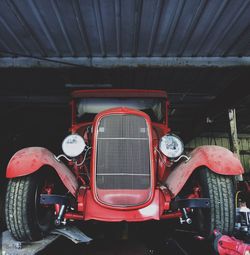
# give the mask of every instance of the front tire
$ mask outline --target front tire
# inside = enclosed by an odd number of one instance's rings
[[[32,241],[37,240],[41,238],[48,232],[52,225],[53,221],[53,215],[54,211],[53,207],[40,205],[40,196],[46,183],[45,176],[39,173],[35,173],[27,176],[15,178],[10,180],[8,184],[6,196],[6,204],[5,211],[7,227],[12,234],[16,240],[23,241]]]
[[[209,169],[204,167],[199,171],[198,175],[199,183],[201,190],[201,197],[210,199],[211,209],[199,209],[195,212],[197,213],[196,217],[199,229],[205,237],[210,238],[213,236],[213,232],[215,229],[226,235],[231,235],[233,232],[235,224],[235,213],[234,196],[235,194],[232,176],[220,175],[213,172]]]

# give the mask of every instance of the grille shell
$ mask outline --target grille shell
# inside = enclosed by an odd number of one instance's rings
[[[95,177],[96,193],[99,200],[103,203],[114,206],[135,206],[146,203],[150,198],[152,186],[150,144],[150,134],[148,124],[145,118],[141,116],[132,114],[111,114],[101,118],[97,124]]]

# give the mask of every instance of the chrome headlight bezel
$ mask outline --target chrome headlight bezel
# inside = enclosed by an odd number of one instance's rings
[[[168,135],[164,135],[160,140],[159,147],[161,152],[167,157],[171,159],[174,159],[179,157],[183,154],[184,150],[184,145],[182,141],[177,135],[173,134],[166,134]]]
[[[72,158],[79,156],[84,150],[86,146],[84,139],[79,135],[77,134],[70,134],[63,140],[62,145],[62,149],[65,155],[66,155]]]

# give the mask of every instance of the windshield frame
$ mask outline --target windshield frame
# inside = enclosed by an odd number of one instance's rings
[[[119,107],[123,107],[138,110],[143,112],[149,115],[149,116],[153,123],[166,124],[167,122],[167,104],[166,99],[159,97],[115,97],[115,98],[111,96],[112,97],[89,97],[83,98],[85,97],[79,98],[74,98],[72,105],[74,109],[72,109],[72,124],[78,124],[86,122],[92,122],[97,114],[102,111],[110,109]],[[139,104],[135,102],[138,100],[155,100],[159,101],[160,105],[160,113],[161,119],[156,120],[158,119],[157,118],[156,116],[153,120],[149,113],[144,110],[139,108],[121,105],[115,105],[111,107],[97,111],[93,113],[88,113],[93,115],[94,116],[90,119],[83,120],[79,120],[77,115],[78,109],[78,102],[85,99],[86,101],[89,99],[94,101],[99,99],[105,101],[107,100],[107,102],[112,99],[114,99],[114,105],[120,99],[123,103],[127,101],[129,106],[129,104],[133,104],[133,100],[135,103],[135,107],[136,105],[138,106]],[[157,113],[152,109],[154,108],[147,108],[153,111],[153,113]],[[147,105],[146,103],[145,101],[145,105]],[[157,116],[157,114],[154,115]],[[101,108],[101,103],[100,106]]]

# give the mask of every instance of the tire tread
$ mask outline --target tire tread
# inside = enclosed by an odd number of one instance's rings
[[[233,182],[231,177],[229,176],[216,174],[207,168],[203,168],[200,172],[201,177],[206,197],[207,195],[210,199],[211,207],[209,215],[210,221],[208,228],[208,236],[211,237],[215,229],[219,230],[224,234],[228,234],[228,235],[232,234],[234,228],[235,216],[234,195]]]
[[[35,214],[34,209],[34,203],[30,202],[34,199],[34,191],[36,187],[39,176],[35,175],[29,175],[27,176],[10,179],[8,185],[7,185],[5,213],[7,227],[12,234],[15,239],[19,241],[32,241],[37,240],[42,237],[43,234],[36,222]]]

